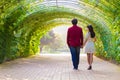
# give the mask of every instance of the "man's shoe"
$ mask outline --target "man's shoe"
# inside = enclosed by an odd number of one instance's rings
[[[78,70],[78,68],[73,68],[73,70]]]

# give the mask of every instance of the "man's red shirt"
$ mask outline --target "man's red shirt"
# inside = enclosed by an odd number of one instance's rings
[[[68,46],[76,47],[84,45],[83,44],[83,33],[82,28],[76,25],[71,26],[73,27],[68,28],[67,37],[67,42]]]

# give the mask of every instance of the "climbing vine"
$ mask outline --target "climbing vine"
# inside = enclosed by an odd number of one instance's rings
[[[82,10],[78,10],[73,12],[73,9],[68,8],[64,7],[48,6],[41,4],[44,0],[34,1],[36,0],[31,0],[27,1],[23,0],[1,0],[0,3],[0,15],[1,13],[0,20],[0,63],[5,62],[3,61],[15,59],[21,57],[25,57],[27,56],[36,54],[38,50],[38,46],[40,45],[40,39],[43,35],[44,34],[54,27],[58,25],[68,24],[72,24],[68,21],[75,17],[79,19],[78,20],[84,24],[83,29],[87,26],[85,25],[91,24],[93,25],[96,32],[97,37],[96,48],[96,55],[104,57],[108,59],[114,60],[120,63],[120,27],[119,29],[120,23],[120,9],[119,4],[120,6],[120,1],[118,0],[111,0],[113,1],[105,0],[80,0],[80,4],[84,9],[82,13]],[[69,22],[64,22],[67,21]]]

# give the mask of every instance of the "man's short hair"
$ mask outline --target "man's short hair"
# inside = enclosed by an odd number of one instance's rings
[[[78,20],[76,19],[74,19],[71,21],[73,25],[76,25],[78,22]]]

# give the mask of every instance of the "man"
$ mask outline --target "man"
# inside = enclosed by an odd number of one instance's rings
[[[82,48],[83,44],[83,32],[81,27],[77,26],[78,20],[76,19],[74,19],[70,22],[72,22],[73,26],[68,29],[67,36],[67,42],[68,46],[70,49],[71,54],[72,58],[73,65],[75,70],[79,69],[78,68],[79,62],[80,48]]]

